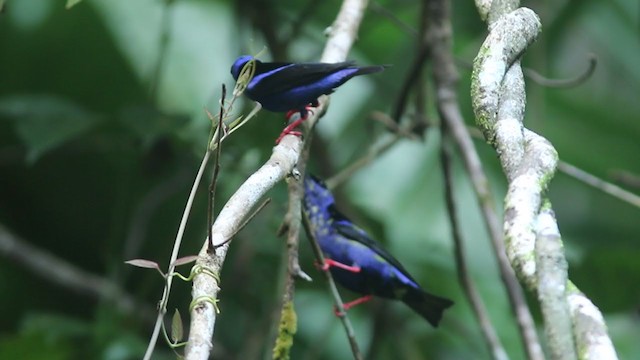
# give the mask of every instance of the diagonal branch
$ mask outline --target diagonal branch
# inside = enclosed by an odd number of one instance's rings
[[[271,187],[291,173],[299,159],[302,142],[297,136],[285,136],[274,149],[271,158],[256,172],[247,179],[225,205],[212,227],[212,240],[214,245],[225,243],[211,254],[207,253],[207,241],[203,246],[196,264],[197,268],[207,270],[197,273],[193,280],[191,322],[188,344],[185,353],[185,359],[208,359],[213,345],[212,339],[216,317],[216,305],[219,288],[218,278],[230,244],[225,242],[235,231],[250,210]],[[331,29],[321,60],[323,62],[339,62],[345,59],[357,36],[357,32],[367,4],[367,0],[345,0]],[[319,105],[314,114],[307,120],[309,127],[313,127],[328,105],[328,97],[324,96],[319,99]]]
[[[480,294],[475,285],[467,268],[467,261],[464,254],[463,241],[458,222],[453,191],[452,158],[452,153],[447,134],[443,131],[443,137],[441,145],[441,165],[443,169],[445,189],[445,197],[452,234],[454,242],[454,253],[459,281],[471,305],[473,311],[477,319],[490,352],[495,360],[507,360],[508,356],[492,324],[485,306]],[[446,131],[446,126],[442,128]]]
[[[0,223],[0,254],[18,263],[38,275],[52,282],[75,291],[88,295],[97,299],[104,299],[114,304],[119,310],[126,314],[139,316],[147,320],[153,319],[154,309],[140,305],[131,295],[124,292],[122,288],[115,283],[96,275],[87,272],[27,242],[13,234]]]

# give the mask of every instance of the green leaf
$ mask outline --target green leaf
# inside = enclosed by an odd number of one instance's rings
[[[4,6],[6,1],[4,0],[0,0],[0,12],[2,12],[4,8]]]
[[[97,124],[101,118],[69,100],[55,96],[41,95],[19,95],[0,98],[0,116],[5,116],[14,120],[16,132],[28,149],[27,162],[32,163],[45,153],[79,136]]]
[[[178,343],[182,340],[184,335],[182,319],[178,309],[176,309],[172,318],[171,333],[171,337],[174,344]]]
[[[69,9],[74,6],[81,2],[83,0],[67,0],[66,7],[66,9]],[[1,1],[3,0],[0,0]]]

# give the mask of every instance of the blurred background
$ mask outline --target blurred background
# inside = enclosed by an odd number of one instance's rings
[[[228,69],[236,57],[268,48],[263,60],[318,61],[324,44],[324,31],[336,17],[341,1],[85,0],[67,11],[62,0],[6,0],[0,18],[0,359],[140,359],[150,336],[163,282],[156,272],[124,265],[125,259],[146,258],[166,267],[185,202],[206,145],[210,124],[204,109],[216,112],[222,85],[234,86]],[[403,140],[337,188],[341,209],[387,247],[427,290],[457,301],[436,330],[402,304],[377,300],[349,311],[360,345],[370,359],[477,359],[490,358],[473,315],[457,281],[439,157],[440,134],[431,90],[422,95],[430,125],[421,140]],[[640,192],[640,7],[634,0],[523,1],[541,16],[544,31],[525,56],[523,65],[551,78],[574,78],[587,70],[589,53],[597,54],[598,66],[590,79],[571,89],[548,88],[528,80],[527,125],[554,143],[562,160],[635,193]],[[550,193],[563,237],[572,280],[603,312],[621,359],[640,353],[640,210],[560,172],[551,183]],[[362,64],[393,64],[383,73],[353,80],[339,89],[316,132],[310,170],[323,177],[331,176],[363,156],[370,146],[390,136],[384,126],[370,119],[371,111],[391,112],[417,50],[420,2],[406,0],[381,0],[371,3],[350,58]],[[214,359],[256,359],[270,357],[286,259],[284,241],[274,235],[286,210],[286,188],[283,183],[271,191],[272,202],[234,239],[222,273],[221,313],[216,324]],[[470,269],[507,351],[513,359],[525,358],[472,190],[461,163],[455,159],[455,191]],[[344,359],[351,354],[322,275],[315,270],[308,241],[301,237],[301,266],[315,279],[312,283],[297,282],[298,330],[292,352],[293,359]],[[283,125],[283,114],[262,113],[224,143],[216,204],[220,208],[240,184],[266,160]],[[454,47],[460,74],[459,97],[468,125],[474,126],[469,97],[470,65],[487,32],[471,1],[453,3]],[[198,252],[206,235],[206,191],[199,192],[180,254],[190,255]],[[476,143],[490,177],[497,204],[502,204],[506,183],[492,148],[479,139]],[[187,322],[191,284],[178,281],[173,288],[168,310],[179,309]],[[176,358],[161,339],[154,359]],[[527,295],[540,330],[541,320],[535,296]],[[248,111],[250,104],[245,100],[235,107],[238,114]],[[413,94],[405,116],[416,116]],[[356,296],[343,291],[345,300]]]

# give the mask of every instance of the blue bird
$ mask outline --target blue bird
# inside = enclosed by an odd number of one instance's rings
[[[357,67],[353,61],[334,63],[298,63],[262,62],[255,59],[255,72],[245,91],[246,95],[251,99],[258,102],[267,110],[274,112],[285,112],[291,110],[304,112],[307,105],[316,103],[319,96],[329,94],[354,76],[384,71],[384,66],[375,66]],[[247,55],[238,57],[231,68],[231,74],[236,81],[244,65],[254,57]]]
[[[244,65],[251,60],[255,59],[255,71],[253,77],[248,84],[244,93],[251,99],[261,104],[264,109],[274,112],[288,112],[287,119],[294,113],[299,112],[302,117],[298,122],[287,127],[282,135],[289,133],[306,118],[309,106],[317,106],[318,96],[330,94],[338,87],[355,76],[383,71],[385,66],[375,66],[357,67],[353,61],[334,63],[295,63],[273,62],[262,62],[248,55],[244,55],[235,60],[231,68],[231,73],[234,79],[237,80]]]
[[[336,209],[334,197],[320,180],[312,176],[307,176],[304,181],[304,192],[303,210],[309,221],[310,228],[317,240],[326,258],[322,270],[330,270],[335,281],[342,286],[365,296],[344,305],[346,309],[367,301],[374,296],[402,301],[436,328],[441,319],[443,311],[453,305],[453,301],[425,292],[420,286],[394,257],[386,251],[363,230],[354,224]]]

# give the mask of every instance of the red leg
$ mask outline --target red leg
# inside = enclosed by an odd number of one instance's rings
[[[346,270],[355,273],[359,273],[361,270],[361,268],[357,266],[350,266],[327,258],[324,263],[325,264],[321,265],[320,269],[324,271],[328,271],[331,266],[332,266]]]
[[[306,117],[301,117],[285,127],[277,139],[275,143],[277,144],[281,141],[284,136],[288,135],[292,135],[301,136],[302,134],[301,132],[292,130],[299,126],[305,119],[306,121]]]
[[[343,308],[345,312],[351,308],[355,307],[355,306],[366,302],[371,300],[374,297],[371,295],[366,295],[366,296],[359,298],[347,303],[343,304]],[[344,313],[339,312],[336,308],[334,311],[335,315],[339,317],[344,316]]]
[[[281,141],[284,136],[289,135],[301,136],[303,134],[298,131],[293,130],[308,118],[309,113],[313,114],[312,106],[314,106],[313,104],[310,106],[305,106],[305,111],[292,110],[288,111],[286,115],[286,119],[289,120],[295,113],[300,113],[301,117],[285,127],[277,139],[275,143],[277,144]],[[315,105],[317,107],[317,101]]]
[[[355,306],[366,302],[371,300],[374,297],[371,295],[367,295],[347,303],[343,305],[343,307],[345,311]]]

